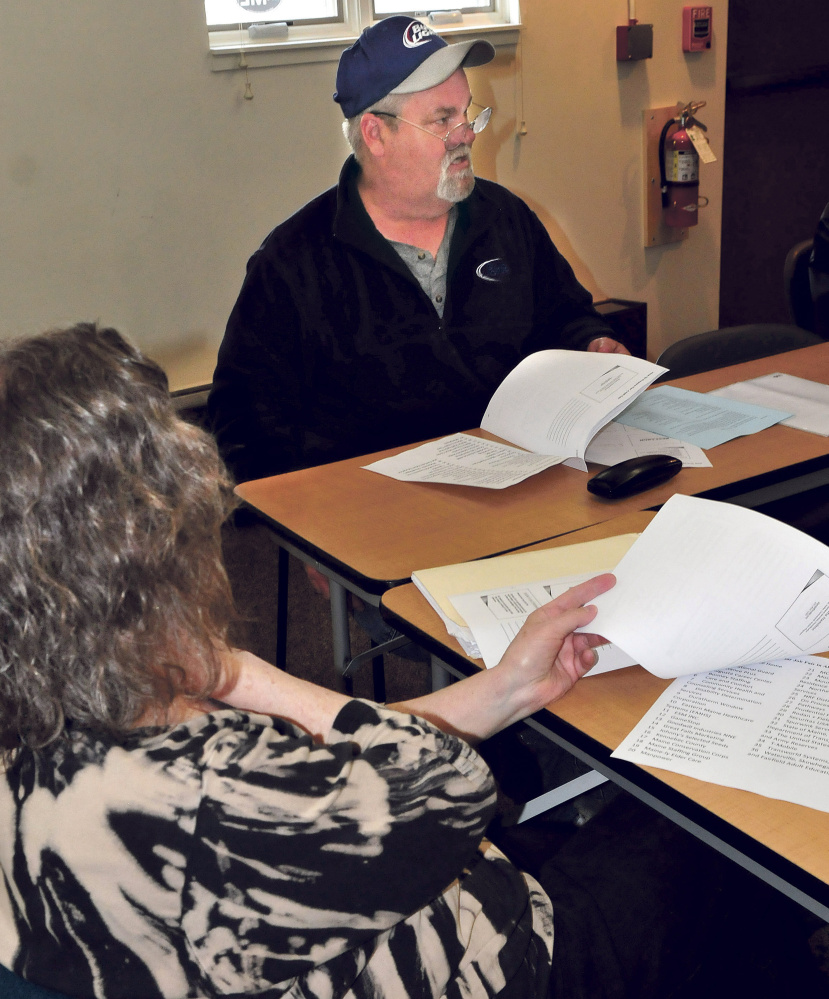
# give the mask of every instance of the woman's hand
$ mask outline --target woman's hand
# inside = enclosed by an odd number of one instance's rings
[[[565,694],[595,663],[594,647],[605,641],[597,635],[574,634],[575,629],[587,626],[596,615],[596,608],[585,604],[614,585],[615,577],[608,572],[573,588],[532,613],[497,665],[431,694],[391,706],[426,718],[445,730],[460,735],[472,742],[489,737],[509,725],[541,709]]]
[[[592,649],[606,640],[594,634],[575,633],[575,629],[587,626],[596,614],[595,606],[585,606],[590,600],[612,588],[616,581],[612,574],[606,573],[573,587],[552,601],[535,610],[529,617],[494,670],[504,674],[510,685],[535,705],[527,713],[537,710],[563,696],[595,664],[596,656]]]

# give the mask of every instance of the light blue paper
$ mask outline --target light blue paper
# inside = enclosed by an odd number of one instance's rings
[[[708,450],[736,437],[753,434],[790,417],[791,413],[670,386],[659,386],[644,393],[616,417],[616,422],[681,440]]]

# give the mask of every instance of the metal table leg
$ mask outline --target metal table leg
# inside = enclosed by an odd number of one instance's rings
[[[289,551],[280,545],[278,549],[277,589],[277,633],[276,640],[275,665],[282,670],[287,670],[287,637],[288,615]]]
[[[353,684],[350,677],[345,675],[345,670],[351,659],[350,637],[347,604],[347,592],[344,586],[330,577],[330,605],[332,625],[333,651],[335,668],[344,681],[346,692],[351,693]]]

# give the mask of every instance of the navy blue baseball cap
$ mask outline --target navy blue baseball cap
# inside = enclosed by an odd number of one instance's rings
[[[337,72],[334,100],[340,104],[345,117],[350,118],[366,110],[373,104],[390,94],[409,94],[427,90],[445,81],[459,68],[483,65],[494,59],[495,49],[488,41],[480,39],[449,45],[430,28],[421,22],[402,15],[394,15],[363,31],[356,42],[342,53]]]

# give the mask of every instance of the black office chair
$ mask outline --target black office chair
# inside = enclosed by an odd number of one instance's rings
[[[809,276],[809,262],[814,243],[812,238],[798,242],[790,249],[785,259],[783,277],[785,294],[790,316],[794,324],[807,330],[815,331],[814,305]]]
[[[657,358],[657,363],[668,368],[668,372],[658,378],[657,382],[678,378],[825,342],[821,337],[798,326],[768,323],[727,327],[690,336],[667,347]]]

